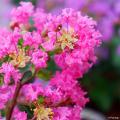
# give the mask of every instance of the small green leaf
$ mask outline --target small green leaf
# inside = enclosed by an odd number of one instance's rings
[[[10,56],[7,55],[6,57],[5,55],[4,62],[9,61],[11,60]]]
[[[19,68],[20,72],[23,73],[24,73],[29,70],[32,65],[33,64],[29,63],[27,64],[26,65],[26,66],[22,68]]]
[[[37,77],[38,77],[43,80],[49,80],[51,78],[52,74],[51,72],[45,69],[43,69],[39,71],[37,75]]]
[[[39,97],[37,102],[39,103],[37,104],[42,104],[44,101],[44,97],[41,96]]]
[[[18,106],[21,111],[25,111],[27,114],[27,118],[30,119],[33,117],[34,110],[33,112],[32,108],[28,107],[30,106],[22,105],[18,105]]]
[[[59,70],[55,63],[53,59],[51,58],[49,62],[48,61],[48,65],[47,70],[52,72],[53,75],[57,70]]]
[[[29,50],[30,48],[31,47],[27,45],[26,47],[25,45],[25,51]]]
[[[0,74],[0,86],[3,85],[4,81],[3,80],[3,76],[4,75]]]
[[[23,39],[19,39],[18,44],[21,48],[23,45]]]
[[[21,81],[23,82],[21,83],[28,83],[32,81],[32,73],[29,69],[29,71],[25,72]],[[31,79],[30,80],[30,78],[31,78]]]
[[[34,23],[32,16],[29,20],[30,24],[33,25]]]
[[[5,110],[1,110],[0,112],[2,117],[5,117],[6,113]]]

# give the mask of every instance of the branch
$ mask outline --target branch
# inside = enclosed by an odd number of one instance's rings
[[[16,104],[18,95],[19,95],[20,90],[22,86],[20,82],[18,82],[16,86],[15,92],[12,100],[10,104],[7,109],[7,111],[6,120],[11,120],[11,115],[12,117],[13,110]]]
[[[29,81],[34,78],[37,72],[36,70],[34,74],[32,77],[28,78],[26,82],[21,83],[21,81],[17,82],[17,83],[14,95],[12,100],[8,106],[7,109],[6,120],[11,120],[12,115],[14,108],[17,103],[17,99],[19,95],[19,93],[23,85],[24,85]]]

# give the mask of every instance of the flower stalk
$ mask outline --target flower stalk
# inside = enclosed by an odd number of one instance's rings
[[[11,120],[11,117],[15,106],[17,102],[17,98],[18,98],[21,87],[22,87],[21,82],[17,82],[17,83],[14,95],[12,100],[7,108],[7,111],[6,120]]]

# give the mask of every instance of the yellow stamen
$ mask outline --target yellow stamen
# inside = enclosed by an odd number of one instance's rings
[[[45,107],[41,105],[39,106],[35,109],[34,110],[34,115],[36,116],[37,120],[52,120],[53,116],[53,112],[51,108],[45,108]]]
[[[62,50],[66,48],[67,47],[71,49],[75,48],[74,47],[74,43],[77,42],[78,39],[75,37],[74,36],[74,30],[72,29],[70,29],[68,33],[67,30],[62,30],[62,36],[59,37],[57,41],[60,45]]]
[[[30,57],[25,55],[25,50],[23,49],[19,49],[18,53],[16,53],[16,52],[10,55],[11,59],[12,57],[11,64],[13,64],[14,66],[21,67],[25,67],[26,63],[30,60]]]

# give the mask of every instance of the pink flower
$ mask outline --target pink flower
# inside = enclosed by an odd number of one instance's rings
[[[67,72],[69,71],[62,71],[62,73],[57,72],[55,76],[51,79],[49,85],[46,87],[45,92],[45,96],[46,96],[51,99],[51,100],[53,103],[54,104],[61,102],[59,101],[71,100],[71,102],[76,104],[80,106],[81,108],[85,106],[84,105],[89,101],[87,100],[89,99],[85,98],[86,93],[84,92],[83,92],[78,83],[73,77],[72,75]],[[72,95],[71,93],[72,90]]]
[[[79,75],[81,75],[77,77],[81,77],[96,61],[96,58],[94,50],[97,47],[101,44],[100,37],[101,39],[101,34],[97,31],[95,30],[96,22],[87,16],[82,16],[80,12],[77,12],[72,9],[64,9],[60,15],[62,19],[61,26],[62,26],[57,37],[58,39],[58,45],[60,45],[63,52],[54,56],[55,61],[58,66],[63,69],[69,68],[73,68],[74,69],[73,71],[76,73],[78,71],[74,71],[75,70],[74,68],[76,67],[80,69]]]
[[[69,119],[69,118],[71,114],[71,108],[67,107],[60,107],[55,109],[54,110],[54,116],[53,120],[71,120],[73,119]]]
[[[25,100],[28,101],[33,102],[31,101],[37,100],[37,98],[43,94],[43,89],[41,84],[39,83],[33,83],[35,84],[30,84],[24,85],[21,92],[23,93],[21,93],[23,97],[24,95]]]
[[[73,107],[59,107],[54,109],[54,116],[53,120],[80,120],[80,114],[81,110],[80,106],[75,106]]]
[[[76,105],[76,107],[75,105],[71,112],[71,114],[69,118],[69,120],[82,120],[80,118],[80,114],[82,110],[82,108],[80,106]]]
[[[47,53],[42,51],[43,50],[39,50],[34,52],[33,52],[32,56],[32,60],[31,60],[33,64],[34,64],[36,68],[43,68],[47,67],[47,63],[46,63],[48,59],[48,57]]]
[[[1,29],[0,32],[0,58],[4,57],[4,56],[9,54],[12,53],[17,50],[17,46],[16,45],[18,44],[18,40],[19,40],[21,36],[18,30],[16,28],[13,32],[13,33],[9,31],[6,29]]]
[[[12,99],[13,92],[14,90],[10,88],[14,88],[12,87],[11,87],[3,85],[3,86],[0,87],[0,109],[4,109],[6,105],[7,102],[11,99]],[[12,90],[13,90],[13,91],[12,92]]]
[[[12,78],[16,84],[18,80],[19,81],[21,79],[21,75],[18,70],[15,69],[12,64],[8,63],[3,63],[0,69],[0,73],[3,73],[4,75],[4,82],[5,84],[9,84],[11,81]]]
[[[63,98],[64,100],[64,97],[62,91],[58,88],[56,86],[48,85],[45,89],[44,97],[45,96],[46,96],[48,100],[52,103],[53,103],[53,105],[60,102]]]
[[[11,13],[12,19],[12,21],[17,22],[21,24],[25,24],[29,22],[29,20],[33,13],[33,8],[34,8],[31,2],[20,2],[20,5],[22,5],[18,7],[13,9]]]
[[[24,41],[24,45],[27,46],[27,45],[35,48],[38,48],[42,42],[42,41],[41,37],[39,33],[34,31],[35,32],[30,33],[32,32],[26,32],[23,36]]]
[[[42,10],[37,9],[37,10],[34,14],[33,21],[34,19],[35,25],[35,26],[40,33],[42,32],[45,22],[46,24],[47,18],[47,14],[42,11]]]
[[[27,116],[26,112],[21,112],[18,108],[14,108],[13,114],[12,115],[12,119],[19,120],[27,120]]]
[[[56,33],[54,32],[49,32],[48,34],[48,38],[50,38],[46,41],[44,40],[43,44],[42,42],[42,47],[47,51],[51,51],[55,49],[56,35]]]
[[[61,14],[63,18],[63,20],[62,18],[63,22],[70,23],[70,24],[76,21],[77,17],[77,13],[74,9],[70,8],[65,8],[67,9],[63,9]]]

